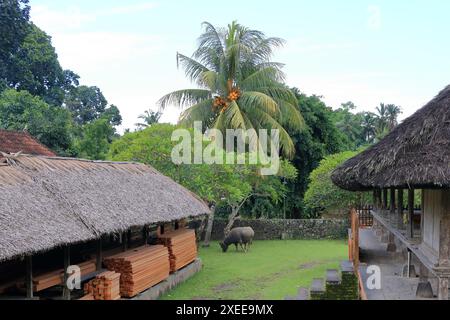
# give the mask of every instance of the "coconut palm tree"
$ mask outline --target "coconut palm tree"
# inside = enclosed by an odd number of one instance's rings
[[[398,124],[398,117],[402,112],[400,107],[393,104],[388,104],[386,107],[387,123],[389,130],[392,131]]]
[[[362,120],[361,125],[363,129],[363,133],[365,141],[372,144],[376,136],[377,117],[374,113],[370,112],[365,112],[362,117]]]
[[[138,128],[139,129],[143,129],[148,127],[156,123],[158,123],[162,115],[162,113],[160,112],[156,112],[150,109],[143,112],[145,113],[140,115],[137,117],[143,121],[135,124]]]
[[[376,130],[377,136],[383,135],[387,132],[388,128],[388,119],[387,108],[385,104],[380,102],[380,106],[376,108],[378,120],[377,121],[377,126]]]
[[[266,37],[262,32],[249,29],[235,22],[231,24],[226,28],[217,28],[205,21],[204,25],[204,32],[199,39],[199,46],[191,58],[181,54],[177,53],[177,62],[185,71],[187,77],[199,86],[195,89],[189,89],[172,92],[160,99],[159,104],[162,109],[170,105],[175,105],[185,109],[180,118],[180,124],[191,125],[196,121],[200,121],[209,128],[215,128],[223,131],[227,129],[278,129],[280,133],[280,145],[285,156],[292,156],[295,150],[294,145],[285,128],[300,129],[304,126],[304,121],[296,106],[297,102],[294,94],[283,84],[285,77],[282,70],[283,64],[271,62],[273,50],[283,45],[284,41],[280,38]]]

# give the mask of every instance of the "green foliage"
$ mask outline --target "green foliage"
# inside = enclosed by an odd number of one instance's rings
[[[346,146],[344,136],[336,127],[333,122],[333,110],[329,108],[321,101],[320,97],[301,94],[299,90],[295,88],[293,89],[298,101],[297,106],[304,118],[308,129],[298,132],[289,132],[295,144],[296,153],[292,162],[298,172],[297,178],[292,181],[288,181],[286,187],[288,190],[285,206],[289,218],[301,218],[305,217],[303,198],[308,186],[310,173],[318,166],[320,161],[326,156],[332,154],[345,150]],[[285,209],[279,206],[274,208],[275,212]]]
[[[195,164],[190,165],[184,164],[177,165],[172,160],[171,156],[173,148],[179,143],[171,140],[173,131],[179,127],[167,124],[156,124],[144,130],[126,134],[121,138],[113,142],[109,155],[110,160],[123,161],[135,161],[150,164],[162,173],[172,178],[210,203],[220,207],[229,207],[238,205],[252,195],[267,198],[275,202],[279,201],[285,191],[280,182],[281,178],[290,179],[296,176],[296,169],[286,161],[282,161],[280,175],[272,177],[261,177],[258,173],[259,165]],[[191,135],[193,135],[193,129],[190,129]]]
[[[305,199],[304,199],[307,211],[311,217],[316,217],[325,212],[330,213],[337,212],[342,213],[347,211],[351,206],[361,204],[366,204],[370,199],[368,195],[364,193],[351,192],[341,189],[333,184],[331,180],[331,175],[333,171],[347,160],[357,155],[358,152],[349,151],[329,156],[322,160],[318,168],[311,173],[310,180],[311,182],[305,195]]]
[[[60,154],[66,154],[66,151],[71,149],[71,140],[72,142],[71,132],[72,128],[71,115],[67,110],[57,107],[50,106],[39,97],[34,97],[29,93],[25,91],[18,91],[11,89],[7,89],[0,94],[0,128],[4,129],[21,131],[26,129],[31,135],[35,137],[42,143]]]
[[[110,119],[104,117],[87,124],[82,127],[81,136],[75,143],[76,150],[79,157],[95,160],[105,160],[109,151],[110,144],[111,144],[115,134],[115,130],[110,123]]]
[[[280,133],[280,140],[281,148],[285,156],[291,157],[294,153],[294,146],[286,128],[301,130],[304,126],[303,118],[296,107],[296,100],[293,94],[283,83],[284,75],[281,69],[283,65],[271,61],[273,50],[279,47],[284,43],[283,39],[266,37],[262,32],[249,29],[235,22],[223,29],[216,28],[212,24],[204,22],[204,32],[199,39],[199,46],[191,58],[178,53],[178,62],[185,71],[187,77],[201,88],[176,91],[165,96],[158,102],[163,109],[172,104],[186,109],[183,113],[180,120],[183,125],[192,126],[194,121],[202,121],[205,126],[221,130],[234,129],[278,129]]]

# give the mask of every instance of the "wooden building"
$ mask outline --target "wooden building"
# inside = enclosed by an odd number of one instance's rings
[[[395,238],[407,248],[409,253],[415,255],[421,264],[421,282],[419,290],[428,284],[427,274],[431,274],[438,278],[438,298],[448,300],[450,269],[450,85],[424,107],[407,119],[377,144],[343,164],[332,175],[333,182],[344,189],[354,191],[372,191],[374,196],[374,207],[373,214],[376,228],[389,241],[389,250],[395,250]],[[414,206],[414,190],[420,190],[422,196],[420,210]]]
[[[33,297],[33,272],[56,261],[66,270],[67,266],[82,255],[75,254],[75,250],[80,252],[97,253],[97,269],[101,268],[102,247],[115,241],[125,245],[133,238],[130,230],[141,232],[145,242],[147,233],[150,228],[192,217],[198,217],[209,213],[209,207],[191,192],[149,166],[137,163],[125,163],[93,161],[65,158],[36,156],[23,154],[18,155],[3,153],[0,168],[0,270],[0,291],[2,287],[2,275],[6,277],[3,281],[14,280],[13,276],[5,276],[9,273],[23,276],[28,297]]]

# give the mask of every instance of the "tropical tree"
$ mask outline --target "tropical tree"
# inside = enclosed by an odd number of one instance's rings
[[[398,117],[402,112],[400,107],[396,105],[392,104],[388,104],[386,107],[387,120],[387,124],[390,131],[392,131],[398,124]]]
[[[154,124],[158,123],[162,115],[162,113],[160,112],[156,112],[150,109],[145,111],[144,110],[144,114],[142,114],[137,118],[142,120],[143,121],[135,124],[138,128],[139,129],[144,129]]]
[[[364,112],[361,125],[363,130],[364,140],[368,143],[373,143],[376,136],[377,128],[377,117],[374,113],[370,112]]]
[[[186,125],[191,125],[196,121],[202,121],[204,126],[221,130],[230,129],[256,129],[278,129],[280,133],[280,145],[285,156],[292,156],[295,152],[294,144],[286,130],[287,127],[298,129],[303,128],[303,119],[296,106],[296,97],[283,83],[285,76],[282,70],[283,64],[271,62],[273,50],[283,45],[284,41],[279,38],[267,37],[260,31],[252,30],[234,22],[225,29],[215,27],[206,21],[203,25],[205,30],[199,39],[199,46],[191,58],[178,53],[177,58],[178,63],[185,71],[187,77],[197,84],[199,88],[175,91],[160,99],[159,104],[161,108],[173,105],[187,109],[181,114],[180,123]]]
[[[387,108],[385,104],[384,103],[380,103],[380,104],[381,105],[376,108],[378,121],[377,119],[377,137],[386,133],[388,129],[388,119]]]

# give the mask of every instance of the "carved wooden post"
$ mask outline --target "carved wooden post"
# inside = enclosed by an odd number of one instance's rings
[[[421,263],[420,265],[419,276],[419,282],[418,287],[416,293],[416,297],[421,298],[430,299],[434,297],[432,287],[428,279],[429,272],[425,266]]]
[[[122,249],[124,252],[128,250],[128,236],[127,232],[123,232],[121,235],[122,245]]]
[[[102,239],[101,236],[99,240],[97,240],[97,245],[96,262],[96,270],[99,271],[102,269],[102,263],[103,259],[102,252]]]
[[[384,188],[382,192],[382,210],[387,210],[388,206],[388,189]]]
[[[450,191],[442,191],[442,207],[444,210],[442,218],[441,216],[440,229],[439,257],[439,267],[443,267],[450,268]],[[449,277],[438,277],[439,284],[438,295],[439,300],[448,300],[449,288]]]
[[[68,246],[67,245],[64,249],[64,267],[63,286],[63,299],[66,300],[70,300],[71,298],[71,294],[69,289],[67,286],[68,274],[67,272],[70,265],[70,247]]]
[[[27,299],[33,299],[33,281],[32,262],[32,256],[28,256],[24,259],[26,259],[26,278],[25,282],[26,286],[26,295]]]
[[[390,212],[391,214],[395,214],[396,206],[396,190],[395,188],[391,188],[390,191]]]
[[[415,194],[414,189],[409,189],[408,192],[408,230],[407,234],[409,238],[413,238],[414,236],[414,198]]]

